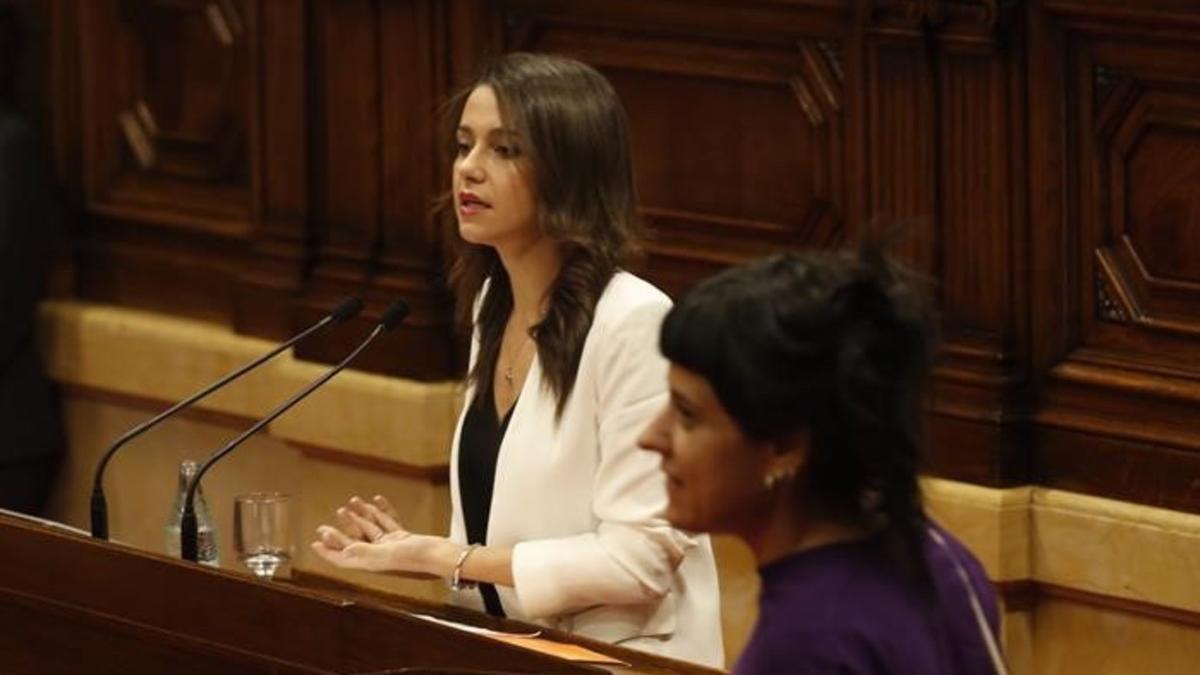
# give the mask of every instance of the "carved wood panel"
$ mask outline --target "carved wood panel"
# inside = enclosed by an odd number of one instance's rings
[[[260,82],[256,74],[257,0],[223,0],[219,2],[148,0],[99,0],[95,2],[59,2],[61,19],[79,18],[83,201],[88,220],[79,243],[78,289],[85,296],[227,321],[232,307],[232,278],[245,256],[243,245],[253,234],[258,206],[258,124],[254,114]]]
[[[260,172],[261,198],[260,219],[245,262],[237,271],[232,323],[239,332],[281,339],[292,332],[294,316],[290,300],[301,294],[306,277],[309,254],[309,228],[311,204],[309,173],[311,164],[308,151],[308,127],[311,117],[307,110],[307,101],[311,87],[306,72],[308,19],[304,4],[289,2],[271,2],[263,4],[259,35],[261,56],[262,88],[259,100],[262,119],[270,122],[263,124]]]
[[[566,52],[594,64],[612,80],[629,112],[643,214],[654,234],[644,272],[672,293],[729,264],[774,250],[838,245],[898,219],[909,225],[896,250],[930,278],[942,309],[944,348],[929,403],[930,471],[990,485],[1040,483],[1182,508],[1200,508],[1200,496],[1183,475],[1200,465],[1200,201],[1200,11],[1189,0],[749,0],[699,3],[688,0],[319,0],[305,3],[252,0],[47,0],[54,23],[53,105],[59,172],[85,212],[77,227],[79,293],[88,297],[230,322],[241,332],[277,338],[290,334],[348,292],[364,295],[369,309],[360,323],[302,347],[302,357],[338,359],[393,296],[406,296],[415,308],[409,322],[359,364],[369,369],[429,379],[455,377],[461,367],[440,279],[442,234],[432,226],[428,210],[449,176],[437,153],[436,106],[490,54],[515,49]]]
[[[1028,376],[1024,277],[1020,252],[1026,244],[1019,214],[1024,198],[1020,167],[1025,159],[1018,140],[1023,132],[1022,34],[1013,2],[905,2],[872,2],[862,38],[865,131],[862,159],[866,180],[863,219],[867,228],[902,225],[895,251],[930,279],[941,313],[943,346],[928,402],[928,470],[937,474],[993,485],[1021,484],[1029,480]]]
[[[1046,350],[1048,375],[1037,420],[1047,428],[1039,470],[1039,479],[1050,484],[1178,508],[1198,508],[1200,496],[1186,472],[1200,471],[1200,436],[1194,425],[1200,414],[1200,203],[1195,186],[1200,179],[1200,61],[1195,33],[1178,6],[1164,1],[1117,7],[1110,2],[1086,9],[1047,1],[1049,37],[1059,43],[1047,51],[1061,61],[1064,121],[1062,160],[1067,167],[1061,211],[1066,238],[1041,241],[1052,256],[1061,249],[1066,269],[1042,276],[1040,288],[1052,293],[1063,288],[1067,299],[1051,319],[1063,325],[1051,333],[1061,344]]]
[[[149,1],[137,2],[109,0],[83,4],[84,42],[91,58],[85,59],[85,104],[87,109],[89,202],[92,209],[135,209],[153,223],[182,226],[189,224],[164,212],[208,217],[203,228],[230,236],[243,235],[250,229],[253,121],[251,107],[257,81],[253,78],[252,45],[256,3],[228,0],[219,2]]]
[[[1193,187],[1200,178],[1200,66],[1191,74],[1146,72],[1126,75],[1109,67],[1092,65],[1094,143],[1084,146],[1097,176],[1089,200],[1096,210],[1086,212],[1095,220],[1089,228],[1095,248],[1097,318],[1110,323],[1134,323],[1151,331],[1200,336],[1200,260],[1193,253],[1200,250],[1200,197]],[[1092,335],[1103,343],[1107,327],[1100,325]],[[1163,53],[1163,62],[1179,58],[1181,54]],[[1105,87],[1104,76],[1115,80]],[[1151,350],[1149,358],[1162,356]]]
[[[679,292],[702,277],[731,264],[780,249],[832,246],[843,239],[845,202],[845,78],[838,35],[813,35],[783,39],[780,35],[758,34],[731,45],[727,35],[680,34],[674,22],[662,22],[648,6],[640,20],[623,17],[619,27],[614,26],[613,9],[600,3],[583,3],[566,13],[561,4],[552,11],[543,3],[511,3],[504,15],[506,48],[569,54],[597,67],[610,79],[628,112],[642,215],[652,233],[646,275],[670,292]]]
[[[435,196],[447,187],[448,172],[439,168],[437,107],[449,91],[447,63],[437,55],[445,43],[445,4],[434,0],[398,3],[359,0],[315,3],[312,18],[313,93],[312,124],[315,192],[312,212],[313,228],[318,240],[311,268],[310,289],[297,304],[298,324],[317,319],[340,294],[357,293],[366,297],[368,309],[352,328],[318,337],[297,350],[299,356],[322,359],[346,353],[395,297],[403,297],[413,309],[403,327],[381,339],[357,364],[359,368],[426,379],[439,379],[454,375],[459,355],[452,337],[450,302],[442,286],[441,235],[434,228],[431,214]]]

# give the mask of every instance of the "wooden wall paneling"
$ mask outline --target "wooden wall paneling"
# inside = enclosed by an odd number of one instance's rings
[[[1075,218],[1075,182],[1067,180],[1070,173],[1078,170],[1073,158],[1074,139],[1068,134],[1064,121],[1067,115],[1065,38],[1061,25],[1050,17],[1041,2],[1029,3],[1026,23],[1028,34],[1028,99],[1031,103],[1028,114],[1028,168],[1030,255],[1030,316],[1036,318],[1030,325],[1031,377],[1038,392],[1044,386],[1050,370],[1065,357],[1076,338],[1069,318],[1078,312],[1076,296],[1068,290],[1076,287],[1076,266],[1072,264],[1077,246],[1075,234],[1069,225]]]
[[[1200,66],[1195,15],[1183,15],[1181,6],[1165,0],[1122,6],[1107,1],[1086,7],[1046,1],[1046,13],[1063,37],[1065,115],[1068,194],[1068,273],[1053,279],[1072,299],[1071,311],[1060,317],[1067,340],[1061,359],[1051,363],[1037,419],[1054,443],[1040,447],[1039,481],[1155,505],[1194,509],[1200,506],[1191,480],[1200,456],[1200,437],[1194,423],[1200,408],[1200,267],[1195,263],[1200,244],[1200,202],[1194,186],[1200,181]]]
[[[252,65],[256,2],[172,2],[146,0],[142,2],[86,3],[94,12],[84,30],[107,33],[88,53],[108,51],[112,71],[92,70],[91,100],[97,114],[85,120],[97,140],[95,156],[88,158],[93,172],[93,208],[122,214],[134,212],[153,222],[156,210],[168,210],[201,218],[206,229],[238,236],[249,230],[254,207],[251,197],[252,163],[248,145],[253,131],[250,110],[256,85]]]
[[[503,51],[504,31],[501,16],[503,9],[495,0],[446,0],[441,4],[444,8],[444,19],[446,23],[445,44],[441,51],[447,58],[446,68],[451,88],[463,86],[474,79],[485,60]]]
[[[931,452],[933,470],[955,478],[994,485],[1020,485],[1030,480],[1030,411],[1028,379],[1028,304],[1024,134],[1026,114],[1023,25],[1013,3],[983,2],[942,3],[929,20],[934,43],[937,111],[938,183],[935,267],[938,280],[943,332],[942,359],[935,372],[931,398],[934,432],[942,441]]]
[[[845,199],[843,114],[845,99],[839,51],[842,34],[795,38],[796,17],[768,32],[752,13],[727,18],[721,38],[712,25],[680,36],[676,18],[702,24],[704,20],[669,4],[577,3],[567,10],[547,2],[510,3],[504,22],[507,48],[566,53],[598,67],[612,82],[628,111],[643,216],[652,232],[646,276],[673,294],[725,266],[781,249],[826,246],[840,240]],[[744,33],[742,42],[729,40],[728,33]],[[825,29],[833,20],[828,17],[817,25]]]
[[[937,210],[937,178],[935,81],[921,2],[868,2],[869,11],[861,19],[861,142],[855,161],[860,167],[862,196],[857,228],[849,234],[854,241],[898,222],[905,225],[904,237],[896,243],[896,253],[925,274],[936,275],[934,215]]]
[[[402,371],[424,378],[442,378],[458,372],[460,354],[453,339],[453,301],[445,287],[444,233],[439,231],[433,212],[437,198],[449,194],[450,169],[443,151],[448,145],[438,112],[451,93],[450,66],[444,52],[448,44],[445,6],[436,0],[407,3],[385,3],[381,10],[381,103],[386,112],[382,126],[382,170],[383,190],[380,259],[372,285],[389,296],[402,296],[412,305],[412,313],[396,337],[394,351],[405,356],[397,362]]]
[[[449,140],[442,138],[438,115],[440,106],[449,96],[445,58],[438,58],[438,49],[445,44],[443,12],[435,1],[383,4],[380,16],[381,70],[381,106],[387,112],[382,119],[382,194],[381,263],[382,269],[428,272],[441,240],[430,216],[435,197],[449,193],[449,167],[445,166],[440,151],[449,146]]]
[[[295,310],[300,325],[316,320],[340,297],[351,293],[366,297],[368,311],[345,327],[315,335],[295,349],[300,358],[330,362],[340,360],[367,331],[383,307],[383,299],[370,296],[368,284],[380,239],[382,195],[381,173],[382,161],[379,3],[369,0],[322,0],[312,4],[312,57],[310,72],[313,89],[311,123],[313,127],[311,216],[317,242],[307,290]],[[377,369],[380,352],[378,344],[357,361],[356,368]]]
[[[1061,427],[1051,418],[1037,428],[1038,461],[1036,482],[1054,488],[1191,513],[1200,513],[1200,493],[1197,489],[1196,478],[1200,473],[1200,456],[1195,451],[1195,435],[1183,444],[1165,443],[1158,433],[1145,432],[1126,435],[1130,425],[1110,422],[1111,433],[1100,433],[1091,425],[1075,428],[1065,425]],[[1104,413],[1096,412],[1089,421],[1103,423]],[[1194,417],[1194,411],[1185,409],[1181,414]],[[1118,411],[1118,420],[1124,416]]]
[[[316,126],[317,145],[313,150],[315,174],[314,205],[320,239],[313,273],[314,283],[333,280],[353,285],[362,285],[379,236],[381,193],[380,85],[378,15],[375,2],[368,0],[314,2],[314,56],[311,74],[316,84],[313,122]]]
[[[79,6],[72,0],[53,0],[44,5],[48,15],[48,59],[50,131],[53,141],[54,165],[58,194],[65,200],[63,218],[73,214],[84,202],[81,158],[82,150],[82,133],[80,71],[80,41]]]
[[[413,309],[408,319],[396,332],[383,337],[356,363],[356,368],[421,379],[444,379],[456,375],[458,354],[452,339],[450,302],[443,288],[440,240],[430,217],[434,197],[445,184],[445,170],[438,168],[436,113],[446,94],[448,72],[445,31],[445,6],[439,2],[378,3],[366,1],[317,3],[314,21],[318,112],[313,115],[319,142],[314,154],[319,242],[310,284],[296,311],[302,323],[316,319],[342,294],[357,293],[367,301],[367,311],[348,328],[316,336],[296,351],[301,357],[327,361],[340,359],[374,323],[391,300],[402,296]]]
[[[505,0],[494,3],[505,36],[522,35],[530,37],[529,22],[588,25],[595,31],[613,30],[639,32],[644,29],[679,39],[693,37],[732,45],[768,41],[790,46],[799,36],[833,36],[848,33],[854,14],[854,3],[838,0],[741,0],[734,3],[710,2],[697,3],[690,0],[574,0],[570,3],[559,0]],[[505,39],[507,49],[521,48],[521,44]]]
[[[415,308],[409,324],[368,353],[359,367],[424,379],[452,378],[460,367],[449,329],[450,303],[442,288],[443,244],[427,210],[449,172],[437,153],[436,108],[491,53],[515,49],[567,52],[595,65],[611,78],[630,114],[643,214],[654,231],[644,272],[673,294],[729,264],[777,250],[837,246],[899,219],[911,224],[896,250],[937,282],[947,344],[929,401],[932,472],[995,486],[1028,481],[1178,508],[1200,508],[1183,474],[1200,454],[1195,424],[1200,388],[1200,266],[1200,15],[1192,0],[865,0],[756,0],[698,3],[681,0],[463,0],[264,2],[260,0],[48,0],[56,170],[79,205],[77,285],[80,296],[229,323],[242,332],[282,338],[350,292],[368,300],[366,317],[301,348],[300,357],[339,359],[394,296],[405,296]]]
[[[298,349],[300,358],[338,360],[369,330],[387,305],[400,296],[413,308],[406,322],[363,354],[355,368],[429,380],[456,377],[457,353],[450,324],[451,304],[444,290],[440,236],[430,220],[433,197],[446,184],[437,153],[437,105],[445,99],[449,64],[444,55],[446,7],[438,2],[323,2],[316,7],[314,51],[319,65],[313,68],[318,111],[312,115],[319,139],[314,155],[319,243],[310,284],[295,310],[301,324],[315,320],[344,293],[360,293],[367,302],[367,311],[348,328],[316,336]]]
[[[230,279],[255,224],[254,155],[259,141],[251,110],[259,83],[253,67],[258,0],[228,0],[221,3],[107,0],[80,4],[83,171],[89,237],[84,237],[78,281],[81,295],[228,322],[231,314]]]
[[[899,225],[892,251],[931,279],[944,316],[945,342],[928,401],[926,470],[938,475],[992,485],[1018,484],[1025,477],[1023,448],[1008,402],[1013,360],[1002,340],[1012,341],[1013,280],[1004,277],[1012,254],[1009,134],[1011,111],[1009,56],[998,44],[998,15],[985,13],[963,16],[944,3],[881,1],[868,4],[860,19],[862,96],[857,153],[862,194],[851,242]],[[982,301],[990,301],[993,315],[981,320],[968,315]]]
[[[102,176],[115,172],[118,155],[116,123],[117,110],[110,98],[118,95],[124,99],[131,98],[123,78],[113,77],[111,82],[106,82],[104,77],[123,70],[128,70],[128,66],[119,62],[115,47],[115,31],[110,28],[116,23],[116,3],[77,2],[79,12],[81,53],[81,89],[84,154],[83,180],[87,198],[92,201],[100,196]],[[114,90],[110,96],[102,96],[102,85]],[[98,129],[96,120],[103,120]]]
[[[266,2],[261,8],[259,43],[255,64],[262,86],[254,107],[254,119],[261,129],[261,152],[253,157],[259,169],[256,173],[256,193],[261,195],[260,223],[246,257],[237,272],[237,291],[234,302],[234,327],[241,333],[276,339],[290,338],[298,322],[292,304],[302,293],[310,252],[309,115],[310,89],[306,74],[309,59],[308,36],[311,26],[304,2]]]

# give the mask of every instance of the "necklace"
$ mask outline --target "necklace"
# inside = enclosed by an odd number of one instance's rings
[[[532,337],[527,333],[524,341],[518,352],[504,369],[502,375],[505,383],[511,391],[514,387],[514,366],[521,361],[525,353],[528,346],[533,343]]]

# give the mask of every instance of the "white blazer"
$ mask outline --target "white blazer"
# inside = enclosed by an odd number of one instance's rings
[[[496,586],[506,615],[600,640],[716,667],[724,666],[717,573],[709,537],[673,529],[663,518],[667,502],[666,483],[657,454],[637,448],[636,438],[667,402],[667,363],[658,350],[659,326],[671,303],[667,295],[637,277],[623,271],[614,276],[599,299],[583,351],[573,392],[556,424],[554,395],[544,383],[539,362],[534,358],[500,447],[486,544],[513,547],[514,587]],[[451,540],[466,543],[458,475],[459,442],[466,405],[454,433],[450,465],[452,505]],[[454,603],[482,610],[482,599],[477,589],[454,594]],[[466,399],[469,405],[475,393],[468,388]],[[472,367],[477,345],[472,341]]]

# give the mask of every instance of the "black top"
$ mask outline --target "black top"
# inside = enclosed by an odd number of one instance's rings
[[[476,396],[467,412],[461,431],[458,470],[460,495],[468,544],[485,544],[492,500],[496,469],[499,449],[515,407],[515,402],[503,419],[498,421],[492,396],[484,394]],[[491,615],[501,617],[505,616],[498,594],[492,584],[479,584],[486,610]]]

